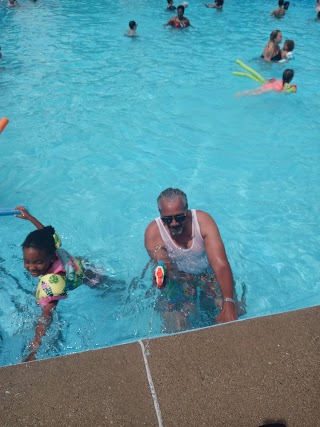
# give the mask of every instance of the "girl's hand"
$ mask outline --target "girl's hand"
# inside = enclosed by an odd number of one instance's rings
[[[14,215],[15,217],[30,221],[32,216],[30,214],[26,209],[25,207],[20,205],[21,206],[17,206],[15,209],[21,212],[21,215],[16,214]]]

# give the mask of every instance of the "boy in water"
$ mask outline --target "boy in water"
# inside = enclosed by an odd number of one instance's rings
[[[135,36],[137,36],[136,32],[137,26],[138,24],[134,21],[130,21],[129,24],[129,29],[126,35],[130,37]]]

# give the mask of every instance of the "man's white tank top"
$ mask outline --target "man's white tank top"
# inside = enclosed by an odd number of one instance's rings
[[[197,217],[196,210],[191,210],[192,216],[192,244],[190,248],[181,248],[173,241],[169,233],[165,227],[160,217],[155,219],[169,256],[174,263],[176,268],[180,271],[182,271],[194,274],[199,274],[205,271],[210,266],[207,258],[203,239],[201,235],[200,229]]]

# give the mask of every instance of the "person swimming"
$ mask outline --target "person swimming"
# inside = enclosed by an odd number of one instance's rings
[[[281,43],[282,39],[282,34],[280,30],[275,30],[271,32],[269,41],[268,42],[261,56],[265,61],[270,62],[276,62],[281,60],[282,59],[281,54],[281,50],[279,44]]]
[[[287,69],[283,72],[282,79],[278,79],[273,78],[264,83],[260,88],[243,92],[237,93],[236,95],[237,97],[251,95],[260,95],[269,92],[273,91],[278,92],[289,91],[291,88],[293,92],[296,91],[296,86],[290,86],[290,82],[291,82],[294,76],[294,69]]]
[[[85,284],[91,287],[95,287],[105,279],[105,276],[101,274],[94,266],[90,265],[82,258],[76,258],[60,247],[62,242],[52,226],[45,226],[37,219],[29,213],[25,207],[21,206],[14,208],[22,214],[16,214],[15,217],[25,220],[30,221],[37,229],[28,234],[22,245],[24,267],[30,274],[34,278],[38,277],[39,281],[35,295],[37,303],[42,307],[42,314],[39,320],[35,331],[35,335],[29,347],[29,354],[23,361],[30,361],[36,359],[36,355],[48,328],[52,320],[53,311],[56,307],[59,301],[67,298],[69,292],[73,290],[82,284]]]

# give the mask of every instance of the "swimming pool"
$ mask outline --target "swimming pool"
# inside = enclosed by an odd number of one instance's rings
[[[227,0],[222,13],[207,9],[199,3],[191,2],[185,14],[195,28],[182,32],[161,28],[172,14],[164,12],[165,2],[138,0],[88,3],[82,0],[64,3],[42,0],[35,3],[21,2],[21,9],[0,8],[3,27],[1,42],[3,58],[0,63],[1,115],[11,120],[0,138],[0,206],[28,205],[31,212],[46,224],[53,224],[63,239],[63,247],[75,255],[85,256],[104,268],[112,280],[101,292],[82,286],[59,304],[51,329],[38,356],[42,358],[107,346],[161,333],[161,320],[154,310],[154,296],[144,298],[150,286],[150,273],[130,287],[134,278],[139,278],[148,258],[144,249],[143,236],[146,226],[157,215],[156,197],[167,186],[179,187],[187,193],[190,207],[209,211],[219,226],[239,290],[243,282],[247,288],[248,318],[320,304],[318,211],[319,157],[317,130],[319,103],[319,55],[315,55],[320,23],[314,21],[315,13],[309,2],[292,2],[286,17],[278,21],[268,16],[276,4],[269,0],[253,6],[251,1]],[[1,325],[1,365],[20,362],[27,341],[31,339],[39,310],[34,301],[33,292],[37,282],[23,272],[20,244],[32,229],[31,225],[10,217],[2,217],[1,223],[0,271]],[[296,95],[269,94],[258,97],[234,98],[236,92],[257,87],[252,80],[232,76],[231,72],[238,69],[234,61],[239,58],[266,77],[280,77],[287,64],[265,64],[258,60],[272,30],[282,29],[283,40],[292,38],[296,41],[295,58],[289,64],[295,71]],[[131,19],[137,20],[140,38],[135,40],[123,36]]]

